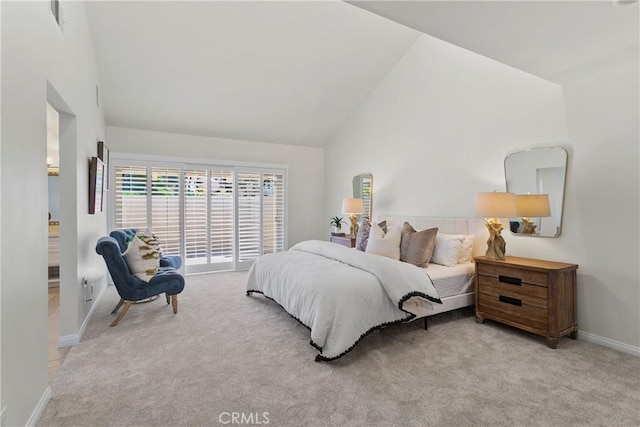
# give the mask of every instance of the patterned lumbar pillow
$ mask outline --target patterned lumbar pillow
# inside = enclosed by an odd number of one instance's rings
[[[132,240],[127,249],[123,254],[123,256],[132,273],[140,279],[147,282],[157,273],[159,266],[159,257],[157,243],[156,239],[156,246],[145,243],[144,239],[148,239],[148,234],[139,232]]]

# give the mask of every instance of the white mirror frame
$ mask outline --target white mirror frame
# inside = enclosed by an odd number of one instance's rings
[[[537,232],[526,234],[522,232],[523,227],[522,218],[510,218],[510,229],[513,234],[519,236],[546,237],[556,237],[560,235],[561,230],[568,154],[564,148],[557,146],[549,147],[533,148],[508,154],[504,161],[506,191],[516,194],[549,194],[550,217],[531,218]]]
[[[357,175],[353,177],[353,198],[362,198],[364,207],[364,214],[358,216],[359,221],[366,217],[371,221],[372,219],[372,204],[373,182],[373,175],[370,173],[362,173],[364,174]]]

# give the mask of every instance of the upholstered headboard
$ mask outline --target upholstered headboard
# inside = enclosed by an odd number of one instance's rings
[[[434,227],[438,227],[440,233],[451,234],[455,234],[474,235],[473,256],[479,256],[485,254],[487,247],[488,231],[482,219],[474,218],[440,218],[417,216],[380,215],[375,219],[379,222],[386,220],[388,225],[395,226],[402,226],[405,221],[411,224],[417,230],[421,230]]]

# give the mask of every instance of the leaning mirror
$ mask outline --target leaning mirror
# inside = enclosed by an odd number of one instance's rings
[[[353,198],[361,198],[363,201],[364,208],[364,212],[360,217],[359,215],[359,220],[363,218],[371,219],[372,211],[372,195],[373,179],[372,174],[361,174],[353,177]]]
[[[567,153],[562,147],[549,147],[547,148],[534,148],[510,154],[506,157],[504,164],[507,191],[516,194],[516,198],[518,217],[510,219],[510,228],[512,233],[519,235],[554,237],[560,235],[561,227],[567,160]]]

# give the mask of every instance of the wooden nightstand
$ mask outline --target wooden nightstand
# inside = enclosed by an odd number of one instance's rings
[[[333,236],[333,234],[330,238],[330,241],[334,243],[342,245],[347,247],[351,247],[351,248],[355,247],[356,239],[352,239],[348,236]]]
[[[577,334],[576,293],[576,271],[579,265],[508,256],[504,261],[490,260],[483,256],[475,258],[476,268],[475,272],[476,286],[475,300],[476,306],[476,321],[482,324],[485,318],[513,326],[545,337],[547,345],[551,348],[556,348],[560,337],[566,335],[576,340]]]

